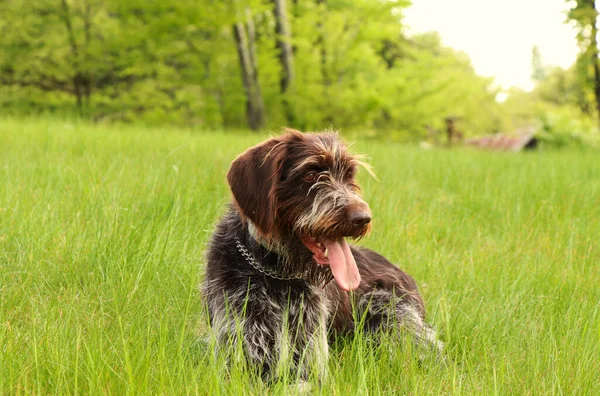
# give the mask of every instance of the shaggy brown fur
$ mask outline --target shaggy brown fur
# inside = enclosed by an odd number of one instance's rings
[[[270,377],[285,359],[304,373],[313,364],[325,375],[330,335],[349,334],[355,330],[355,318],[364,317],[366,329],[374,331],[392,327],[404,327],[413,333],[417,341],[439,349],[442,345],[431,328],[424,322],[424,304],[413,279],[382,256],[371,250],[347,245],[344,238],[360,238],[370,231],[371,211],[362,198],[355,177],[358,168],[367,166],[357,156],[350,154],[336,133],[307,134],[288,129],[282,136],[268,140],[246,151],[233,161],[227,177],[233,196],[233,203],[216,228],[207,252],[206,276],[202,288],[214,333],[221,344],[229,344],[240,336],[248,359]]]

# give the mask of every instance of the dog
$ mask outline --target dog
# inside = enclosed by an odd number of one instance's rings
[[[283,135],[268,140],[244,152],[233,161],[226,177],[234,199],[216,226],[206,252],[205,278],[201,287],[202,295],[207,307],[210,326],[220,346],[227,346],[240,341],[249,364],[257,368],[264,377],[273,378],[284,361],[305,379],[311,367],[316,368],[320,377],[326,377],[329,342],[336,337],[354,333],[359,325],[371,332],[396,328],[408,329],[417,343],[441,351],[443,345],[432,328],[425,321],[424,303],[413,279],[381,255],[367,248],[349,245],[345,239],[359,239],[367,234],[371,227],[371,209],[363,199],[355,177],[359,168],[370,169],[360,156],[352,155],[336,132],[308,133],[287,129]]]

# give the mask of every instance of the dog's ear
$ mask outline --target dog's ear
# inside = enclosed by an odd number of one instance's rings
[[[236,158],[232,163],[227,175],[227,179],[236,202],[243,215],[253,222],[262,236],[269,238],[277,234],[277,184],[281,176],[281,170],[287,146],[284,138],[274,138],[249,149]]]

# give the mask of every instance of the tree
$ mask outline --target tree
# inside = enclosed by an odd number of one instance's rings
[[[0,46],[5,57],[0,63],[0,83],[28,88],[32,87],[47,92],[60,92],[73,96],[80,112],[85,102],[88,106],[92,92],[92,73],[90,66],[99,60],[100,54],[95,50],[91,32],[102,11],[102,2],[96,2],[93,10],[90,0],[81,1],[75,8],[65,0],[58,2],[41,0],[34,3],[19,1],[12,2],[6,5],[5,12],[6,21],[11,20],[20,23],[18,29],[6,22],[0,24],[0,32],[2,39]],[[100,74],[103,68],[96,65],[95,72]]]
[[[263,126],[264,118],[264,109],[258,76],[258,69],[256,55],[256,38],[255,27],[251,11],[248,7],[244,11],[245,21],[236,22],[233,26],[233,34],[235,39],[246,97],[246,109],[248,125],[252,130],[258,130]]]
[[[167,123],[201,126],[205,128],[278,128],[286,124],[302,129],[315,130],[331,127],[361,131],[375,135],[413,137],[423,133],[425,124],[440,128],[447,115],[461,116],[461,127],[466,134],[486,133],[498,125],[495,90],[491,88],[491,80],[477,76],[465,55],[444,46],[436,34],[407,35],[402,15],[409,2],[405,0],[317,0],[297,1],[275,0],[180,0],[174,3],[142,0],[9,0],[0,3],[0,107],[26,113],[33,111],[71,112],[78,109],[92,120]]]
[[[293,52],[291,42],[291,32],[288,20],[286,2],[286,0],[273,0],[274,6],[274,13],[276,24],[276,44],[279,51],[279,58],[282,70],[281,80],[280,83],[284,109],[288,123],[293,123],[293,114],[292,107],[286,97],[286,94],[294,79],[293,66]]]
[[[574,22],[579,31],[577,37],[580,47],[580,51],[583,56],[589,60],[591,67],[590,79],[595,98],[596,115],[600,126],[600,67],[598,58],[599,54],[598,43],[598,27],[597,23],[598,17],[598,10],[596,6],[595,0],[575,0],[566,2],[573,5],[568,14],[568,19]]]
[[[543,81],[546,77],[546,72],[542,60],[541,53],[538,46],[536,44],[532,49],[532,72],[531,77],[534,82],[538,82]]]

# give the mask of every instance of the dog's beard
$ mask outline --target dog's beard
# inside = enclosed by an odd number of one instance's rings
[[[308,250],[304,243],[295,235],[290,235],[286,238],[282,238],[281,245],[282,249],[279,253],[281,259],[280,266],[282,276],[287,277],[294,277],[301,276],[310,284],[323,287],[333,279],[334,277],[329,266],[320,265],[314,260],[312,252]]]
[[[337,284],[342,290],[349,291],[355,290],[360,285],[361,277],[350,247],[345,238],[359,239],[371,229],[369,224],[359,227],[352,227],[347,224],[334,212],[323,218],[316,218],[310,227],[294,227],[305,250],[309,251],[310,259],[304,260],[321,269],[330,271]],[[295,224],[306,225],[300,222]]]
[[[266,238],[259,235],[256,227],[251,221],[247,220],[248,227],[248,231],[253,240],[271,252],[277,254],[278,258],[277,267],[277,274],[283,278],[302,278],[312,285],[323,287],[333,279],[333,275],[329,267],[320,265],[314,260],[312,254],[301,240],[294,232],[288,232],[276,238]]]
[[[319,205],[313,205],[312,211],[307,211],[296,220],[293,228],[304,246],[310,253],[311,259],[308,260],[311,264],[323,270],[329,269],[337,284],[342,290],[349,291],[355,290],[360,285],[361,277],[353,255],[345,238],[359,239],[370,230],[370,224],[359,226],[349,224],[346,220],[341,209],[327,201],[321,201]],[[319,209],[315,213],[315,206]]]
[[[289,217],[280,218],[284,231],[270,237],[266,244],[262,241],[263,246],[279,255],[278,270],[282,277],[293,278],[301,277],[307,280],[310,284],[323,285],[335,279],[337,284],[342,290],[349,291],[355,290],[359,286],[361,279],[356,263],[350,248],[345,238],[359,239],[370,230],[370,224],[358,227],[348,222],[344,211],[350,199],[360,199],[356,194],[348,191],[333,194],[330,190],[323,193],[317,193],[312,204],[308,208],[304,208],[300,205],[285,207],[282,213],[287,213]]]
[[[345,239],[341,238],[322,240],[317,240],[313,238],[306,238],[302,240],[303,244],[313,253],[313,260],[319,265],[323,267],[329,267],[336,282],[340,288],[346,291],[350,291],[354,290],[359,286],[361,279],[356,263],[350,248]]]

